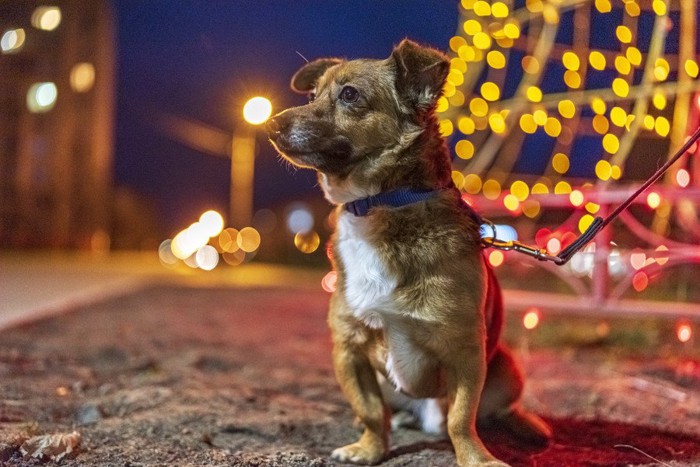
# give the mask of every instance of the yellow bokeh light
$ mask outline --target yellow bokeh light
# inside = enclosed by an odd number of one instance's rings
[[[616,29],[616,36],[621,43],[627,44],[631,42],[632,38],[632,32],[628,27],[623,25],[619,25]]]
[[[581,77],[579,73],[571,70],[567,70],[564,74],[564,81],[566,85],[570,88],[574,89],[578,89],[581,85]]]
[[[475,59],[475,49],[472,47],[468,45],[464,45],[458,49],[458,55],[463,61],[468,62],[473,62]]]
[[[555,171],[560,174],[565,174],[568,170],[570,166],[570,162],[568,156],[562,153],[556,153],[552,159],[552,166]],[[534,192],[534,186],[533,188],[533,194]]]
[[[473,4],[472,8],[474,12],[477,16],[489,16],[491,13],[491,5],[483,0],[478,0]]]
[[[655,108],[662,110],[666,107],[667,101],[666,97],[663,93],[658,92],[653,95],[652,102]]]
[[[654,77],[655,77],[657,81],[664,81],[668,77],[668,73],[669,73],[667,69],[661,66],[656,66],[654,69]]]
[[[536,132],[538,126],[532,114],[524,114],[519,118],[519,123],[520,127],[525,133],[532,134]]]
[[[448,74],[447,79],[447,81],[451,83],[455,86],[460,86],[464,81],[464,76],[462,72],[457,69],[451,69]]]
[[[589,62],[592,68],[601,71],[605,69],[606,65],[606,61],[605,57],[601,52],[597,51],[591,51],[589,55]]]
[[[526,94],[527,98],[532,102],[541,102],[543,95],[541,90],[536,86],[529,86],[527,89]]]
[[[592,202],[589,202],[585,204],[585,210],[592,214],[596,214],[600,209],[600,205]]]
[[[670,131],[670,124],[668,119],[662,116],[656,118],[654,126],[656,133],[663,137],[667,136]]]
[[[601,180],[605,181],[611,178],[612,173],[612,169],[611,165],[607,160],[601,159],[596,163],[595,170],[596,176]]]
[[[453,133],[454,129],[452,121],[448,119],[444,119],[439,121],[439,129],[440,133],[443,137],[447,137],[451,135]]]
[[[538,109],[533,112],[533,118],[535,122],[538,126],[544,126],[547,120],[548,115],[547,115],[546,111],[542,109]]]
[[[39,83],[34,83],[27,92],[26,99],[27,107],[31,113],[45,113],[52,109],[55,105],[58,98],[58,91],[54,82],[41,82]]]
[[[592,125],[597,134],[604,134],[608,132],[609,128],[609,122],[607,118],[603,115],[595,115],[592,121]]]
[[[643,119],[642,123],[643,123],[644,128],[648,130],[653,130],[655,125],[655,119],[654,117],[650,115],[646,115]]]
[[[456,143],[455,148],[456,153],[459,158],[467,160],[472,158],[474,154],[475,150],[473,143],[467,140],[461,140]]]
[[[503,31],[507,39],[514,40],[519,38],[521,33],[519,25],[512,21],[508,21],[503,27]]]
[[[564,181],[560,181],[555,185],[554,189],[554,193],[560,195],[564,195],[564,194],[568,195],[572,190],[571,186],[568,182]]]
[[[578,228],[581,233],[585,232],[590,226],[595,218],[593,216],[589,214],[584,214],[580,219],[578,224]]]
[[[497,101],[500,97],[500,90],[498,86],[493,82],[487,81],[482,84],[480,90],[482,97],[488,101]]]
[[[476,0],[461,0],[461,6],[466,10],[472,10],[473,8],[473,6]]]
[[[625,126],[627,119],[627,113],[620,107],[616,106],[611,109],[610,114],[610,119],[612,123],[619,127]]]
[[[252,227],[245,227],[238,232],[237,241],[238,247],[243,251],[247,253],[251,253],[255,251],[259,248],[261,240],[260,234],[257,230]]]
[[[551,137],[555,138],[558,137],[561,132],[562,128],[561,124],[558,119],[552,117],[548,117],[544,125],[545,132]]]
[[[608,13],[612,10],[611,4],[609,0],[595,0],[594,5],[595,3],[595,8],[601,13]]]
[[[451,69],[455,69],[458,70],[463,73],[466,73],[467,69],[467,65],[465,61],[458,57],[453,57],[450,62]]]
[[[480,22],[474,19],[470,19],[466,21],[465,20],[463,27],[465,33],[471,36],[475,35],[477,33],[482,31],[482,27]]]
[[[487,62],[492,68],[496,69],[500,69],[504,68],[506,63],[506,59],[503,53],[499,51],[493,50],[487,53],[486,58]]]
[[[448,99],[444,96],[441,96],[437,101],[435,110],[437,113],[441,113],[445,111],[449,108],[449,103]]]
[[[489,35],[483,32],[479,32],[474,35],[473,39],[473,43],[475,47],[482,50],[488,50],[491,46],[491,39]]]
[[[494,133],[500,134],[505,132],[506,128],[505,120],[502,114],[498,113],[493,113],[495,114],[490,115],[488,121],[489,121],[489,125]]]
[[[520,202],[517,197],[512,194],[508,194],[504,197],[503,201],[504,207],[510,211],[517,211],[520,206]]]
[[[652,4],[652,8],[656,15],[661,16],[663,16],[667,14],[667,6],[665,1],[663,0],[653,0]]]
[[[457,53],[459,49],[461,49],[459,48],[467,45],[467,44],[466,40],[461,36],[452,36],[454,37],[450,38],[449,43],[450,49]]]
[[[544,6],[541,0],[526,0],[526,7],[529,12],[534,13],[540,13],[544,10]]]
[[[475,129],[475,125],[474,120],[469,117],[461,117],[458,121],[458,128],[460,132],[466,135],[474,134]]]
[[[580,59],[573,51],[568,51],[563,54],[562,58],[562,62],[566,69],[573,71],[577,71],[580,66]]]
[[[93,87],[95,80],[95,67],[90,63],[84,62],[82,63],[78,63],[72,67],[70,74],[70,84],[72,89],[76,92],[82,93],[89,91]]]
[[[469,107],[471,111],[475,116],[482,117],[486,116],[489,108],[488,103],[483,99],[478,97],[474,98],[470,101]]]
[[[525,201],[529,195],[530,191],[528,186],[525,182],[521,180],[517,180],[512,183],[510,187],[510,193],[514,196],[520,201]]]
[[[597,97],[595,97],[591,100],[590,105],[591,109],[597,114],[599,115],[603,115],[606,111],[606,102],[601,99]]]
[[[615,69],[621,74],[626,75],[631,72],[631,64],[629,60],[625,57],[620,55],[621,56],[616,56],[614,63]]]
[[[574,102],[570,100],[563,100],[558,103],[557,107],[559,112],[562,117],[569,119],[574,118],[576,109]]]
[[[267,121],[272,112],[272,105],[269,99],[261,96],[256,96],[247,101],[243,108],[243,114],[245,121],[253,125],[259,125]]]
[[[494,18],[504,18],[508,17],[509,13],[509,9],[507,5],[502,2],[498,1],[491,4],[491,13]]]
[[[619,139],[613,134],[609,133],[603,136],[602,143],[604,150],[610,154],[614,154],[618,151],[619,147]]]
[[[465,176],[463,188],[467,193],[472,194],[478,194],[481,189],[482,185],[482,181],[480,177],[476,174],[469,174]]]
[[[697,62],[691,59],[689,59],[684,62],[684,68],[687,75],[693,78],[697,78],[699,73],[700,72],[699,67]]]
[[[547,194],[549,193],[549,189],[547,185],[541,182],[538,182],[532,187],[531,192],[533,195],[540,194]]]
[[[627,97],[629,93],[629,84],[624,79],[620,78],[616,78],[613,80],[612,87],[613,91],[617,96],[622,97]]]
[[[320,244],[320,239],[319,235],[314,231],[304,233],[300,232],[295,234],[294,241],[295,247],[301,252],[306,254],[310,254],[316,251]]]
[[[482,189],[484,197],[490,200],[495,200],[500,196],[501,192],[501,186],[498,181],[493,179],[488,179],[483,185]]]
[[[625,3],[625,10],[627,14],[631,17],[637,17],[641,14],[641,10],[638,4],[634,1],[628,1],[626,2]]]
[[[625,53],[626,57],[632,65],[637,66],[641,64],[642,59],[642,55],[639,49],[635,47],[628,47]]]
[[[661,196],[656,192],[650,192],[647,196],[647,197],[646,201],[648,206],[652,209],[654,209],[658,208],[661,203]]]

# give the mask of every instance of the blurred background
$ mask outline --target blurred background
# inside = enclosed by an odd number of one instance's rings
[[[404,36],[437,48],[450,55],[452,66],[438,109],[441,129],[454,158],[453,178],[469,203],[500,226],[498,235],[537,245],[556,255],[597,217],[613,209],[673,153],[700,124],[698,7],[694,0],[461,0],[383,2],[257,1],[10,0],[0,3],[0,245],[5,252],[68,251],[102,255],[118,251],[139,251],[158,259],[161,268],[178,271],[223,270],[252,262],[328,268],[325,245],[332,229],[331,208],[319,193],[313,173],[294,169],[279,160],[260,126],[269,114],[307,101],[289,90],[289,78],[305,61],[324,56],[384,58]],[[692,320],[700,316],[698,291],[700,171],[694,145],[669,174],[563,269],[499,251],[485,252],[508,288],[509,305],[523,312],[524,326],[535,326],[550,303],[570,313],[650,314],[672,317],[679,341],[692,339]],[[333,273],[324,277],[323,287],[332,291]]]

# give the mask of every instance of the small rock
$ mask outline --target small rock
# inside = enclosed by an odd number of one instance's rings
[[[78,408],[75,415],[77,424],[80,425],[88,425],[93,424],[98,422],[102,419],[102,415],[98,407],[94,404],[85,404]]]

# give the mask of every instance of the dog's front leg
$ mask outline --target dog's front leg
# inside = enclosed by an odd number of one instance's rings
[[[388,453],[388,440],[390,429],[390,411],[384,402],[374,369],[369,359],[368,350],[373,339],[372,331],[366,328],[348,313],[344,301],[337,294],[332,297],[329,321],[333,336],[333,360],[336,377],[355,414],[365,427],[359,441],[334,450],[332,457],[338,461],[362,464],[376,464]]]
[[[366,355],[357,353],[357,349],[354,349],[346,343],[336,341],[334,345],[333,358],[336,377],[355,414],[364,425],[364,430],[358,442],[333,450],[332,457],[338,461],[362,464],[374,464],[379,462],[386,454],[388,450],[388,439],[390,427],[390,413],[383,400],[375,372]]]
[[[485,380],[486,366],[483,346],[473,346],[453,354],[451,363],[448,367],[448,386],[449,406],[447,420],[448,432],[455,451],[457,462],[460,466],[508,466],[491,455],[481,441],[476,431],[476,418],[480,396]]]

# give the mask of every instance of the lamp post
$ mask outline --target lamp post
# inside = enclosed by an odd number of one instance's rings
[[[264,123],[270,116],[272,112],[271,102],[266,98],[258,96],[247,101],[243,108],[243,116],[245,121],[252,126],[239,125],[234,132],[231,145],[231,162],[229,218],[229,224],[239,229],[250,225],[252,219],[253,199],[254,161],[256,148],[255,133],[255,127]]]

